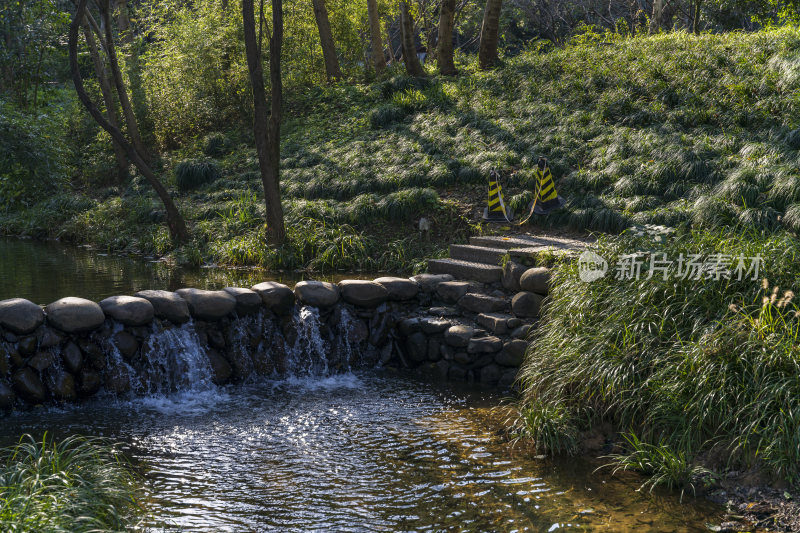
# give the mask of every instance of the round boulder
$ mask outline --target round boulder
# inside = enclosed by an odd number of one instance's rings
[[[83,368],[79,375],[79,391],[80,395],[85,397],[93,395],[99,391],[102,385],[102,379],[99,373],[93,369]]]
[[[175,292],[187,302],[190,314],[195,318],[200,320],[213,321],[218,320],[232,313],[236,307],[236,298],[227,292],[223,291],[212,291],[190,288],[183,288]]]
[[[449,345],[454,347],[461,348],[468,346],[470,339],[475,335],[475,330],[473,327],[461,325],[453,325],[444,334],[445,342]]]
[[[39,327],[44,321],[44,313],[39,306],[25,299],[17,298],[13,298],[0,301],[0,327],[20,335],[26,335],[31,333]]]
[[[524,318],[529,317],[538,317],[540,309],[544,296],[533,292],[520,292],[515,295],[512,300],[512,310],[515,316]]]
[[[413,299],[419,293],[419,286],[416,282],[406,278],[392,277],[382,277],[373,280],[383,286],[388,292],[388,299],[396,301],[401,301]]]
[[[288,286],[275,282],[269,281],[255,285],[251,289],[259,295],[264,305],[274,313],[280,315],[285,315],[290,314],[294,306],[295,300],[294,294]]]
[[[262,307],[262,300],[260,295],[254,291],[249,289],[236,287],[227,287],[222,289],[236,299],[236,306],[235,310],[238,315],[244,315],[257,312]]]
[[[306,305],[319,308],[332,307],[339,300],[339,288],[334,284],[326,282],[316,281],[301,281],[295,285],[294,293],[298,301]]]
[[[102,300],[99,304],[106,316],[128,326],[141,326],[151,323],[154,317],[154,306],[146,299],[141,297],[123,296],[113,296]]]
[[[18,371],[13,375],[12,382],[14,391],[27,402],[34,404],[40,404],[45,400],[46,394],[44,385],[36,372],[32,369],[26,367]]]
[[[144,290],[136,293],[135,296],[149,301],[153,307],[155,315],[159,318],[168,320],[173,323],[179,325],[191,320],[187,302],[177,294],[172,292],[160,290]]]
[[[357,306],[373,308],[385,302],[389,297],[389,292],[384,286],[376,282],[363,280],[344,280],[338,283],[343,299],[347,302]]]
[[[73,297],[65,297],[46,306],[45,311],[48,323],[57,329],[69,333],[79,333],[91,331],[101,326],[105,320],[105,315],[101,307],[96,303],[85,299]]]
[[[504,343],[503,350],[495,355],[495,361],[500,365],[508,367],[517,367],[521,366],[524,360],[525,353],[528,347],[528,342],[518,339]]]
[[[74,401],[77,397],[74,377],[69,373],[62,370],[53,373],[49,376],[48,383],[48,387],[53,397],[58,400],[63,401]]]
[[[233,372],[232,368],[228,361],[223,357],[214,349],[208,349],[207,354],[212,371],[212,377],[211,375],[212,382],[218,385],[224,384],[230,380]]]
[[[74,342],[69,342],[64,348],[61,353],[63,363],[66,369],[73,374],[77,374],[83,366],[83,356],[79,347]]]
[[[550,269],[543,267],[538,267],[534,268],[530,268],[523,273],[520,279],[520,286],[523,291],[533,292],[538,294],[547,295],[550,281]]]

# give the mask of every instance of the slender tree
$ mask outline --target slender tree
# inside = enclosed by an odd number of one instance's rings
[[[479,69],[485,69],[492,68],[498,60],[499,19],[502,5],[502,0],[487,0],[485,8],[480,38],[479,57]]]
[[[124,148],[129,159],[139,170],[160,198],[166,210],[167,223],[172,239],[177,243],[185,242],[188,238],[188,233],[183,218],[171,198],[168,192],[157,178],[148,164],[132,143],[127,140],[119,129],[112,126],[106,119],[88,95],[85,89],[78,64],[77,42],[79,30],[86,11],[87,0],[78,0],[76,13],[71,23],[68,37],[69,65],[74,85],[79,99],[96,122],[111,135],[112,139]],[[112,52],[108,51],[110,57]]]
[[[438,33],[438,42],[437,59],[441,75],[455,75],[458,73],[454,63],[453,38],[453,33],[456,3],[456,0],[442,0],[440,8],[440,13]]]
[[[654,0],[652,6],[652,15],[651,20],[650,33],[657,33],[662,26],[663,20],[664,0]]]
[[[119,129],[119,120],[116,105],[105,64],[101,57],[93,34],[88,23],[84,21],[83,26],[84,36],[95,70],[96,75],[103,99],[106,110],[106,114],[109,122],[114,128]],[[128,164],[125,149],[117,142],[111,138],[117,164],[118,182],[123,183],[128,177],[127,170]]]
[[[381,27],[377,4],[377,0],[367,0],[368,14],[370,27],[371,51],[373,66],[377,74],[382,74],[386,68],[386,63],[383,52],[383,48],[381,36]]]
[[[285,241],[285,231],[279,184],[280,127],[282,96],[282,85],[280,59],[283,37],[283,23],[282,0],[272,0],[272,32],[269,44],[270,77],[271,85],[270,90],[271,109],[268,110],[263,73],[261,51],[256,34],[254,8],[254,0],[242,0],[243,23],[245,48],[254,104],[254,124],[253,129],[264,191],[269,244],[279,245]]]
[[[425,73],[421,65],[417,56],[415,43],[414,22],[410,12],[408,0],[400,0],[400,13],[402,49],[403,58],[407,72],[410,76],[417,77],[424,77]]]
[[[324,0],[312,0],[314,13],[318,28],[326,71],[328,81],[333,81],[342,77],[331,29],[328,14]]]

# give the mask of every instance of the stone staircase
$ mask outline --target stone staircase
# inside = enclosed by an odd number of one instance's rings
[[[542,252],[575,254],[580,252],[588,245],[588,241],[565,237],[522,234],[510,236],[476,236],[470,238],[470,245],[450,244],[450,258],[428,260],[428,272],[435,274],[450,274],[456,279],[476,281],[482,283],[499,283],[502,278],[501,260],[507,254],[511,260],[524,264],[529,263],[538,254]]]

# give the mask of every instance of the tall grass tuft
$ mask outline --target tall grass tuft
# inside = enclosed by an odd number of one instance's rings
[[[55,531],[88,532],[120,531],[136,525],[142,513],[139,482],[131,466],[115,448],[102,440],[72,436],[58,442],[45,436],[39,441],[25,434],[16,445],[0,451],[0,528],[4,531]]]
[[[198,188],[202,185],[213,182],[220,177],[220,173],[215,163],[211,161],[197,160],[185,160],[178,164],[175,169],[175,179],[177,187],[182,191],[187,191]]]
[[[602,422],[632,432],[648,446],[657,446],[667,454],[684,454],[688,466],[701,454],[725,458],[721,464],[708,464],[710,468],[757,468],[796,483],[800,477],[800,323],[793,297],[798,288],[796,269],[799,247],[793,235],[771,234],[754,230],[687,232],[659,241],[648,236],[601,237],[596,251],[612,265],[609,275],[589,284],[580,279],[576,262],[556,267],[545,317],[520,372],[524,395],[520,424],[541,447],[555,451],[570,451],[559,443]],[[682,256],[686,270],[690,254],[700,254],[702,261],[730,260],[731,278],[708,276],[664,279],[660,270],[648,276],[650,252],[662,254],[676,263]],[[620,256],[640,252],[642,264],[640,279],[615,279],[614,265]],[[735,271],[741,258],[744,269],[740,281]],[[553,437],[553,430],[561,428],[562,438]]]

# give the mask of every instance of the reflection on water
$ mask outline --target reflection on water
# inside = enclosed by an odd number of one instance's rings
[[[61,436],[76,433],[108,436],[126,443],[127,452],[145,464],[153,514],[149,524],[155,529],[198,531],[552,531],[575,530],[608,531],[704,531],[704,521],[716,521],[719,510],[704,503],[679,504],[676,495],[657,497],[636,493],[637,482],[591,473],[595,466],[579,460],[557,462],[535,458],[509,448],[493,430],[489,406],[498,404],[498,397],[451,386],[440,387],[395,375],[366,372],[325,377],[286,380],[117,402],[100,401],[69,411],[49,409],[14,415],[3,420],[0,441],[7,444],[26,431],[39,436],[45,429]]]
[[[270,280],[288,283],[301,279],[300,275],[292,273],[283,274],[254,269],[202,268],[180,268],[134,256],[109,255],[56,242],[40,242],[26,239],[0,238],[0,300],[15,297],[25,298],[39,304],[46,304],[66,296],[77,296],[95,300],[118,294],[132,294],[140,290],[151,289],[176,290],[183,287],[192,287],[206,289],[217,289],[228,286],[249,287],[257,283]],[[366,274],[362,275],[349,273],[347,278],[376,277]],[[341,275],[335,276],[315,276],[316,279],[342,279]]]

